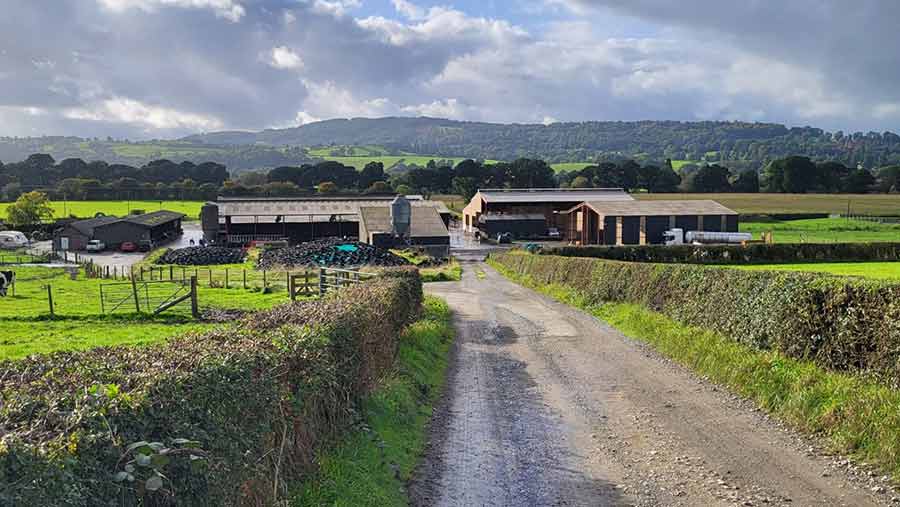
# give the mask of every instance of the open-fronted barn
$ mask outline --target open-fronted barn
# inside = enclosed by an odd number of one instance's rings
[[[633,201],[629,202],[587,201],[567,210],[568,224],[567,238],[580,244],[629,245],[658,244],[664,243],[664,234],[667,230],[678,228],[688,231],[738,232],[738,213],[712,200],[679,200],[677,201]]]
[[[463,211],[464,230],[471,233],[477,230],[490,235],[502,232],[508,232],[517,238],[554,236],[553,229],[563,235],[568,229],[568,216],[565,212],[580,203],[587,201],[596,202],[628,202],[633,201],[632,197],[622,189],[614,188],[596,188],[592,189],[484,189],[477,192]],[[543,225],[539,222],[543,216]]]

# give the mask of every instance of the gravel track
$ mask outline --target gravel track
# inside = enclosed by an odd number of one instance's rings
[[[511,283],[481,262],[466,263],[463,282],[428,284],[427,291],[445,298],[452,308],[458,333],[445,397],[435,413],[426,457],[409,484],[413,506],[662,505],[696,506],[767,505],[898,505],[900,500],[886,479],[841,457],[826,455],[817,443],[791,431],[755,409],[753,405],[696,376],[589,315]]]

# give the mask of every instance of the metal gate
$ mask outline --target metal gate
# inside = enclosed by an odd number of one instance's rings
[[[195,318],[199,317],[196,276],[184,281],[142,281],[134,279],[128,282],[116,283],[105,283],[100,285],[100,293],[101,311],[105,314],[110,314],[118,312],[129,312],[158,314],[182,304],[190,303],[192,314]]]

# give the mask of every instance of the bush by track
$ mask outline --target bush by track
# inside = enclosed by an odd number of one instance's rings
[[[354,406],[393,365],[401,332],[419,313],[423,297],[421,281],[415,269],[388,270],[374,281],[348,288],[317,301],[285,305],[250,316],[236,325],[143,348],[114,347],[33,357],[17,362],[0,363],[0,505],[269,505],[287,495],[286,484],[302,479],[304,472],[312,469],[315,452],[353,420]],[[155,452],[162,446],[141,444],[129,451],[129,445],[140,441],[159,442],[165,449],[179,449],[188,441],[198,449],[172,452],[166,457],[129,465],[138,452]],[[157,466],[164,469],[162,484],[144,481]]]
[[[545,255],[592,258],[632,262],[703,264],[758,264],[820,262],[849,262],[900,261],[900,243],[817,243],[753,244],[747,246],[735,245],[678,245],[674,246],[658,245],[646,245],[563,247],[547,249],[541,252]]]
[[[832,370],[861,372],[877,376],[892,385],[900,385],[900,284],[809,273],[746,271],[691,265],[632,263],[556,256],[509,253],[491,257],[498,263],[518,275],[527,275],[539,283],[562,285],[576,290],[593,303],[610,302],[635,303],[664,314],[684,324],[698,326],[715,331],[731,339],[758,349],[779,351],[790,357],[810,361]]]

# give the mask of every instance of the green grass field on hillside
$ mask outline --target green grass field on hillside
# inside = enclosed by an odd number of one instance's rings
[[[590,162],[577,162],[573,163],[555,163],[550,165],[556,173],[576,171],[579,171],[594,164]]]
[[[642,193],[633,195],[638,200],[688,200],[707,199],[714,200],[729,208],[742,214],[824,213],[835,214],[846,214],[849,206],[852,214],[877,215],[900,215],[900,194],[800,194],[734,193],[689,194]]]
[[[739,224],[740,231],[753,233],[755,239],[760,239],[763,232],[773,231],[775,243],[827,243],[888,242],[900,242],[900,224],[887,224],[838,218],[828,218],[826,219],[811,219],[784,221],[758,222],[743,222]]]
[[[466,159],[466,157],[448,157],[436,155],[427,155],[404,152],[392,154],[385,147],[371,146],[328,146],[311,148],[306,151],[309,155],[336,162],[361,170],[370,162],[381,162],[386,170],[398,164],[425,166],[431,161],[450,160],[454,165]],[[495,160],[486,160],[485,163],[493,164],[499,162]]]
[[[790,264],[749,265],[729,266],[729,268],[745,270],[762,271],[796,271],[824,273],[842,276],[853,276],[886,280],[900,280],[900,262],[873,262],[855,263],[849,262],[847,263],[812,263]]]
[[[204,203],[200,201],[124,201],[52,201],[51,205],[54,212],[54,218],[63,218],[73,215],[79,218],[89,218],[95,216],[98,212],[113,216],[126,216],[133,210],[141,210],[148,212],[166,210],[184,213],[187,220],[199,220],[200,209]],[[0,203],[0,217],[6,217],[6,210],[11,203]]]

